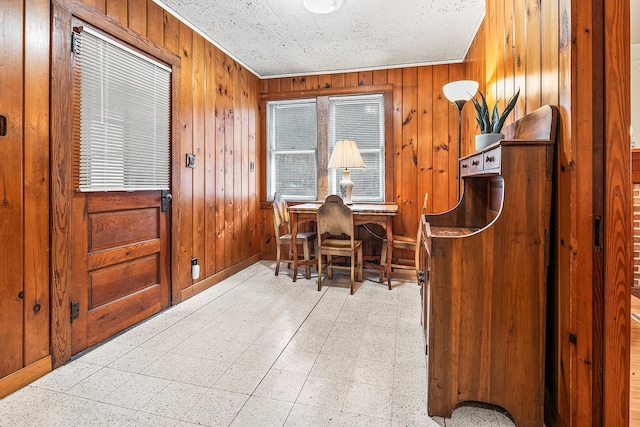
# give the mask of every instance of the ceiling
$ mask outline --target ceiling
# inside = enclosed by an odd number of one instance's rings
[[[459,62],[463,60],[485,13],[485,0],[345,0],[341,8],[328,14],[313,14],[304,8],[301,0],[153,0],[168,10],[259,77],[264,78],[328,73]]]

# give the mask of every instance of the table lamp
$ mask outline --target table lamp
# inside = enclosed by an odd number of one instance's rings
[[[448,83],[443,86],[443,91],[446,98],[450,101],[455,104],[458,109],[458,136],[457,140],[458,144],[458,160],[461,156],[461,128],[462,110],[466,102],[470,100],[476,94],[479,85],[477,82],[469,80],[461,80]],[[457,188],[457,199],[460,200],[460,167],[458,167],[458,173],[456,178]]]
[[[354,140],[338,140],[335,147],[328,164],[328,169],[339,169],[344,168],[342,175],[342,179],[339,184],[341,196],[346,204],[352,204],[352,198],[353,183],[350,178],[350,169],[359,168],[364,168],[365,166],[356,144]]]

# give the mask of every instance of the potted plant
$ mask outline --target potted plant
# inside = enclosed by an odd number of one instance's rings
[[[480,134],[476,136],[476,150],[480,150],[490,145],[503,139],[504,135],[500,133],[507,117],[514,108],[518,98],[520,89],[511,97],[501,115],[498,110],[498,102],[494,105],[491,116],[489,110],[485,97],[480,90],[478,92],[482,101],[478,101],[475,97],[472,98],[476,112],[476,119],[480,130]]]

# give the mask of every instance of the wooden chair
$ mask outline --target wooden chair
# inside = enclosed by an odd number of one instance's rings
[[[292,260],[291,228],[287,204],[281,194],[275,193],[273,202],[274,218],[274,225],[277,248],[276,257],[275,276],[279,274],[280,262],[287,262],[289,268]],[[304,260],[310,261],[310,244],[316,241],[316,232],[298,232],[296,236],[296,243],[303,245]],[[287,260],[281,260],[281,247],[288,244],[289,250],[289,255]],[[305,265],[305,278],[310,280],[310,264]],[[286,227],[286,233],[281,235],[281,227]]]
[[[328,277],[332,278],[333,268],[348,268],[350,272],[350,293],[354,294],[354,278],[361,282],[363,278],[362,265],[362,241],[354,239],[353,213],[349,207],[345,206],[341,197],[337,195],[329,195],[323,205],[318,208],[317,215],[318,247],[317,257],[318,269],[318,291],[321,291],[323,255],[327,260]],[[350,267],[333,266],[331,256],[341,256],[350,258]]]
[[[408,236],[393,235],[393,250],[400,249],[414,251],[414,260],[404,259],[399,259],[394,263],[391,264],[392,269],[412,269],[416,271],[416,277],[418,276],[419,270],[419,264],[421,236],[422,230],[421,214],[425,214],[426,212],[428,197],[428,193],[425,194],[421,212],[418,218],[418,224],[417,233],[415,239]],[[388,241],[383,238],[382,245],[380,266],[386,266],[388,246]],[[381,284],[385,279],[385,273],[381,271],[379,277]]]

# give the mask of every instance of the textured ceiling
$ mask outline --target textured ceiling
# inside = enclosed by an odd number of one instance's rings
[[[173,13],[261,78],[276,77],[443,63],[462,62],[485,13],[485,0],[345,0],[341,8],[329,14],[315,15],[305,9],[301,0],[153,0]]]

